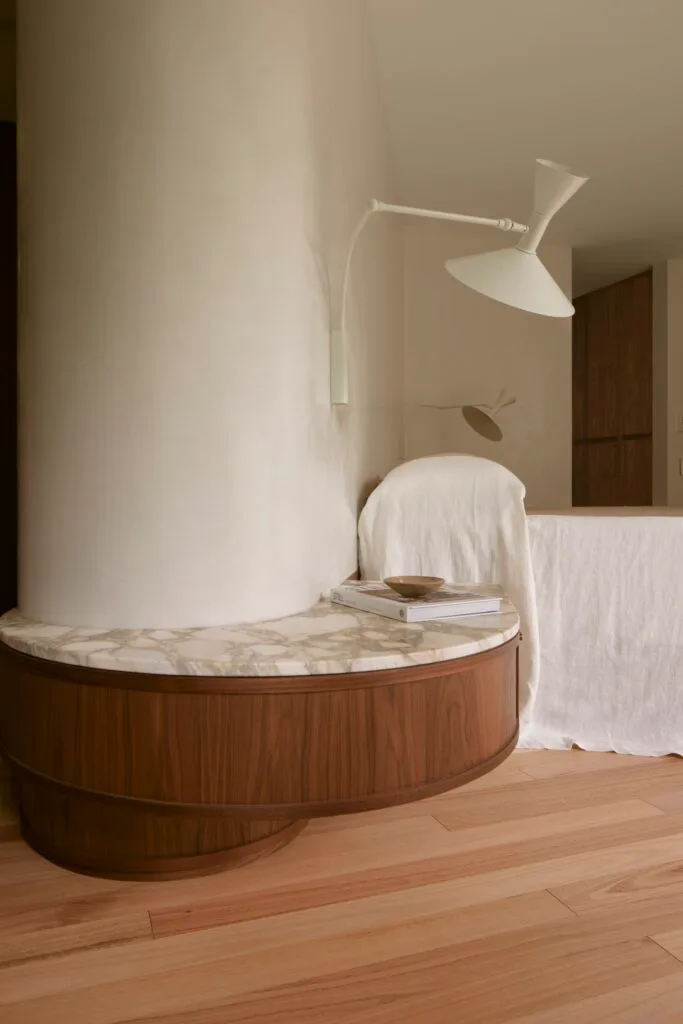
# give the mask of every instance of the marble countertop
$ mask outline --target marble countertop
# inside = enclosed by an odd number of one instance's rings
[[[500,613],[410,624],[334,604],[325,599],[308,611],[277,620],[255,624],[181,629],[105,629],[51,625],[29,620],[16,610],[0,617],[0,641],[22,653],[57,662],[100,669],[172,675],[221,676],[289,676],[359,672],[423,665],[461,658],[500,646],[517,635],[520,619],[511,604],[505,602]],[[498,588],[477,587],[477,592],[498,593]]]

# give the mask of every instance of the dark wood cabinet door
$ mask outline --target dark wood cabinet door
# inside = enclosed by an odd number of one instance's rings
[[[652,438],[644,437],[621,441],[622,474],[623,484],[620,492],[621,504],[629,506],[648,506],[652,504],[652,476],[653,470],[652,461]]]
[[[583,390],[585,395],[584,404],[584,436],[588,439],[615,438],[619,433],[619,375],[620,365],[618,345],[619,336],[616,329],[615,300],[610,288],[584,296],[583,310],[585,339],[585,356]]]
[[[586,507],[590,505],[588,490],[589,480],[587,461],[588,446],[583,444],[578,444],[574,443],[572,451],[572,505],[575,507]]]
[[[586,327],[588,319],[587,296],[575,300],[575,313],[572,324],[572,396],[573,438],[574,442],[582,441],[588,437],[586,421],[587,415],[586,407],[587,399],[585,384],[586,372]]]
[[[580,297],[575,302],[576,311],[573,323],[573,504],[586,506],[647,505],[652,504],[652,275],[649,271]]]
[[[618,379],[619,393],[619,432],[623,438],[652,435],[652,274],[647,272],[622,283],[626,286],[618,290],[615,305],[615,327],[618,339],[619,365]]]
[[[611,441],[601,441],[586,445],[587,497],[586,505],[590,506],[607,507],[622,504],[620,475],[621,469],[621,447],[619,442]]]

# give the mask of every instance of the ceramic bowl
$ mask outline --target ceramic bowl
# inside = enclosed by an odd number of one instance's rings
[[[400,595],[407,598],[419,598],[439,589],[445,582],[443,578],[427,576],[397,576],[384,579],[384,583]]]

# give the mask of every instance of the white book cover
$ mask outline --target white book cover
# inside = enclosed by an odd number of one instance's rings
[[[330,597],[333,602],[408,622],[416,622],[471,615],[496,613],[500,611],[504,595],[501,589],[493,593],[490,585],[478,592],[476,587],[468,587],[445,583],[440,589],[420,598],[413,599],[402,597],[382,582],[362,581],[345,583],[332,590]]]

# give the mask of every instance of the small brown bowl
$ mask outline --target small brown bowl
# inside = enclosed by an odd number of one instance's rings
[[[398,576],[386,578],[383,582],[400,595],[406,598],[419,598],[437,590],[444,585],[445,580],[442,578],[427,576]]]

